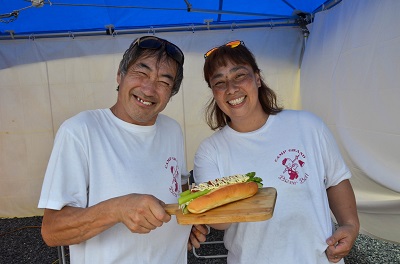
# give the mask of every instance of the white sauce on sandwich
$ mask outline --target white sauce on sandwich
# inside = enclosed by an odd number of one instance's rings
[[[205,183],[201,183],[191,188],[191,192],[193,192],[202,191],[207,189],[212,190],[220,187],[223,186],[236,183],[241,183],[246,182],[249,178],[249,176],[244,175],[240,174],[236,174],[236,175],[221,177],[223,178],[218,178]]]

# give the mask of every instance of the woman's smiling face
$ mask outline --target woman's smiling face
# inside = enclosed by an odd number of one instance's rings
[[[159,61],[154,57],[146,57],[138,60],[129,67],[126,75],[118,74],[117,81],[119,85],[118,98],[116,105],[112,109],[113,113],[119,118],[130,123],[140,125],[153,125],[157,118],[158,113],[164,110],[171,96],[172,89],[177,70],[177,64],[171,59],[166,59]]]
[[[261,105],[258,98],[258,89],[261,85],[259,74],[254,72],[249,65],[238,65],[228,61],[225,66],[217,68],[210,78],[210,85],[213,92],[214,98],[218,106],[224,113],[230,117],[232,123],[239,122],[242,120],[258,114],[261,108]]]

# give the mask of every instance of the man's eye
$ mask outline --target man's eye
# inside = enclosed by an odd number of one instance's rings
[[[159,81],[158,84],[160,87],[167,88],[168,89],[172,87],[172,84],[168,82],[163,81]]]
[[[137,71],[133,71],[132,74],[132,76],[134,76],[142,78],[147,77],[147,74],[145,72]]]

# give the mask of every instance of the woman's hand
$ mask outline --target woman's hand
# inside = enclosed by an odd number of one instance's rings
[[[193,225],[192,228],[189,238],[187,246],[188,251],[192,250],[193,247],[198,248],[200,247],[200,243],[206,241],[206,236],[209,234],[210,230],[208,226],[206,225]]]

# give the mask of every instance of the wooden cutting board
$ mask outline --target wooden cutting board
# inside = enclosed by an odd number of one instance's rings
[[[179,204],[167,204],[165,208],[170,215],[176,215],[177,221],[178,223],[183,225],[194,224],[213,224],[222,223],[245,222],[251,222],[269,220],[273,215],[273,213],[277,196],[276,188],[270,187],[259,188],[258,193],[253,196],[245,199],[230,203],[210,210],[200,214],[194,214],[190,213],[184,215],[178,205]]]

